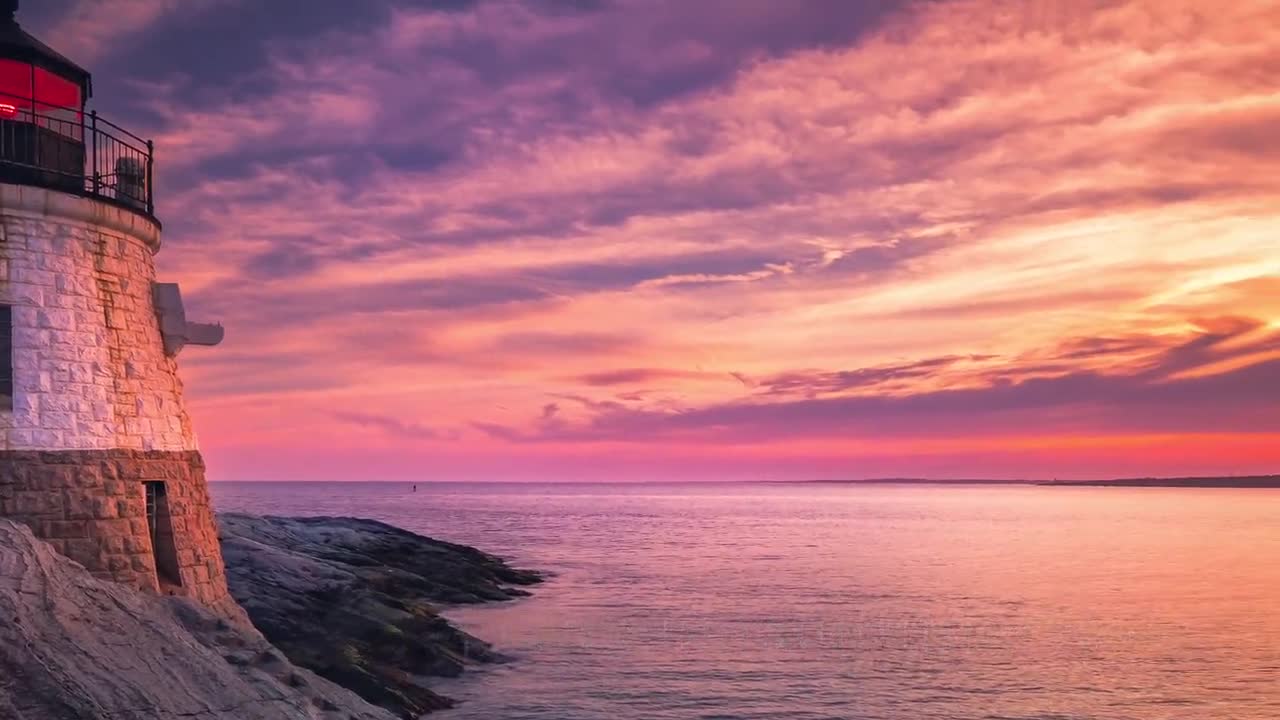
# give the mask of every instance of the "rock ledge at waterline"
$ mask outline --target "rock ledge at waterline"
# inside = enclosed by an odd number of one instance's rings
[[[257,628],[293,662],[356,692],[365,699],[407,717],[451,706],[452,702],[425,687],[427,676],[456,676],[469,663],[502,660],[489,645],[460,631],[438,615],[438,604],[465,604],[507,600],[528,594],[518,587],[542,582],[540,574],[511,568],[503,560],[467,546],[430,539],[377,521],[342,517],[268,517],[223,513],[217,516],[229,588]]]

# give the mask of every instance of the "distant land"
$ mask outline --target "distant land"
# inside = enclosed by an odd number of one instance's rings
[[[1280,475],[1265,475],[1261,476],[1157,478],[1137,478],[1084,481],[1062,481],[1042,482],[1036,484],[1051,486],[1098,486],[1121,487],[1159,487],[1182,488],[1280,488]]]
[[[1147,478],[1127,478],[1096,480],[1061,480],[1043,481],[1021,480],[897,478],[877,478],[853,480],[827,479],[800,481],[790,481],[806,484],[869,484],[952,485],[1018,485],[1063,486],[1127,487],[1200,488],[1280,488],[1280,475],[1257,475],[1259,476]],[[789,481],[777,481],[783,484]]]
[[[940,485],[1025,485],[1037,484],[1036,481],[1016,479],[1012,480],[982,479],[940,479],[918,478],[869,478],[865,479],[825,479],[790,481],[764,481],[773,484],[878,484],[907,484]]]

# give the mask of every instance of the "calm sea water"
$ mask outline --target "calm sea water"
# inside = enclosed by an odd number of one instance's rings
[[[1045,720],[1180,719],[1274,720],[1280,717],[1280,491],[1014,487],[702,485],[493,485],[377,484],[214,484],[218,508],[280,514],[333,514],[372,517],[436,537],[472,544],[558,575],[529,601],[451,611],[449,616],[519,660],[438,686],[465,703],[440,720],[585,720],[946,718]]]

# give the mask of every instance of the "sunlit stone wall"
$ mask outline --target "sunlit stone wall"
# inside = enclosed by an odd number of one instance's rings
[[[182,400],[182,390],[175,361],[164,354],[151,294],[159,232],[153,223],[134,213],[97,201],[36,188],[0,184],[0,303],[12,306],[14,393],[11,413],[0,416],[0,449],[95,449],[196,450],[196,443]]]

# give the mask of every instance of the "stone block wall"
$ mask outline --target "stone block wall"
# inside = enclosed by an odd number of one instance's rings
[[[213,605],[226,598],[225,572],[218,544],[217,531],[205,480],[203,460],[197,451],[171,452],[115,449],[102,451],[0,451],[0,516],[24,522],[59,551],[100,576],[147,590],[159,590],[151,538],[147,521],[144,482],[162,481],[165,485],[181,583],[172,591]]]
[[[0,414],[0,449],[94,449],[193,450],[198,446],[182,400],[182,387],[175,360],[165,355],[153,304],[154,248],[146,238],[70,218],[10,210],[0,206],[0,302],[13,307],[14,395],[12,413]]]

